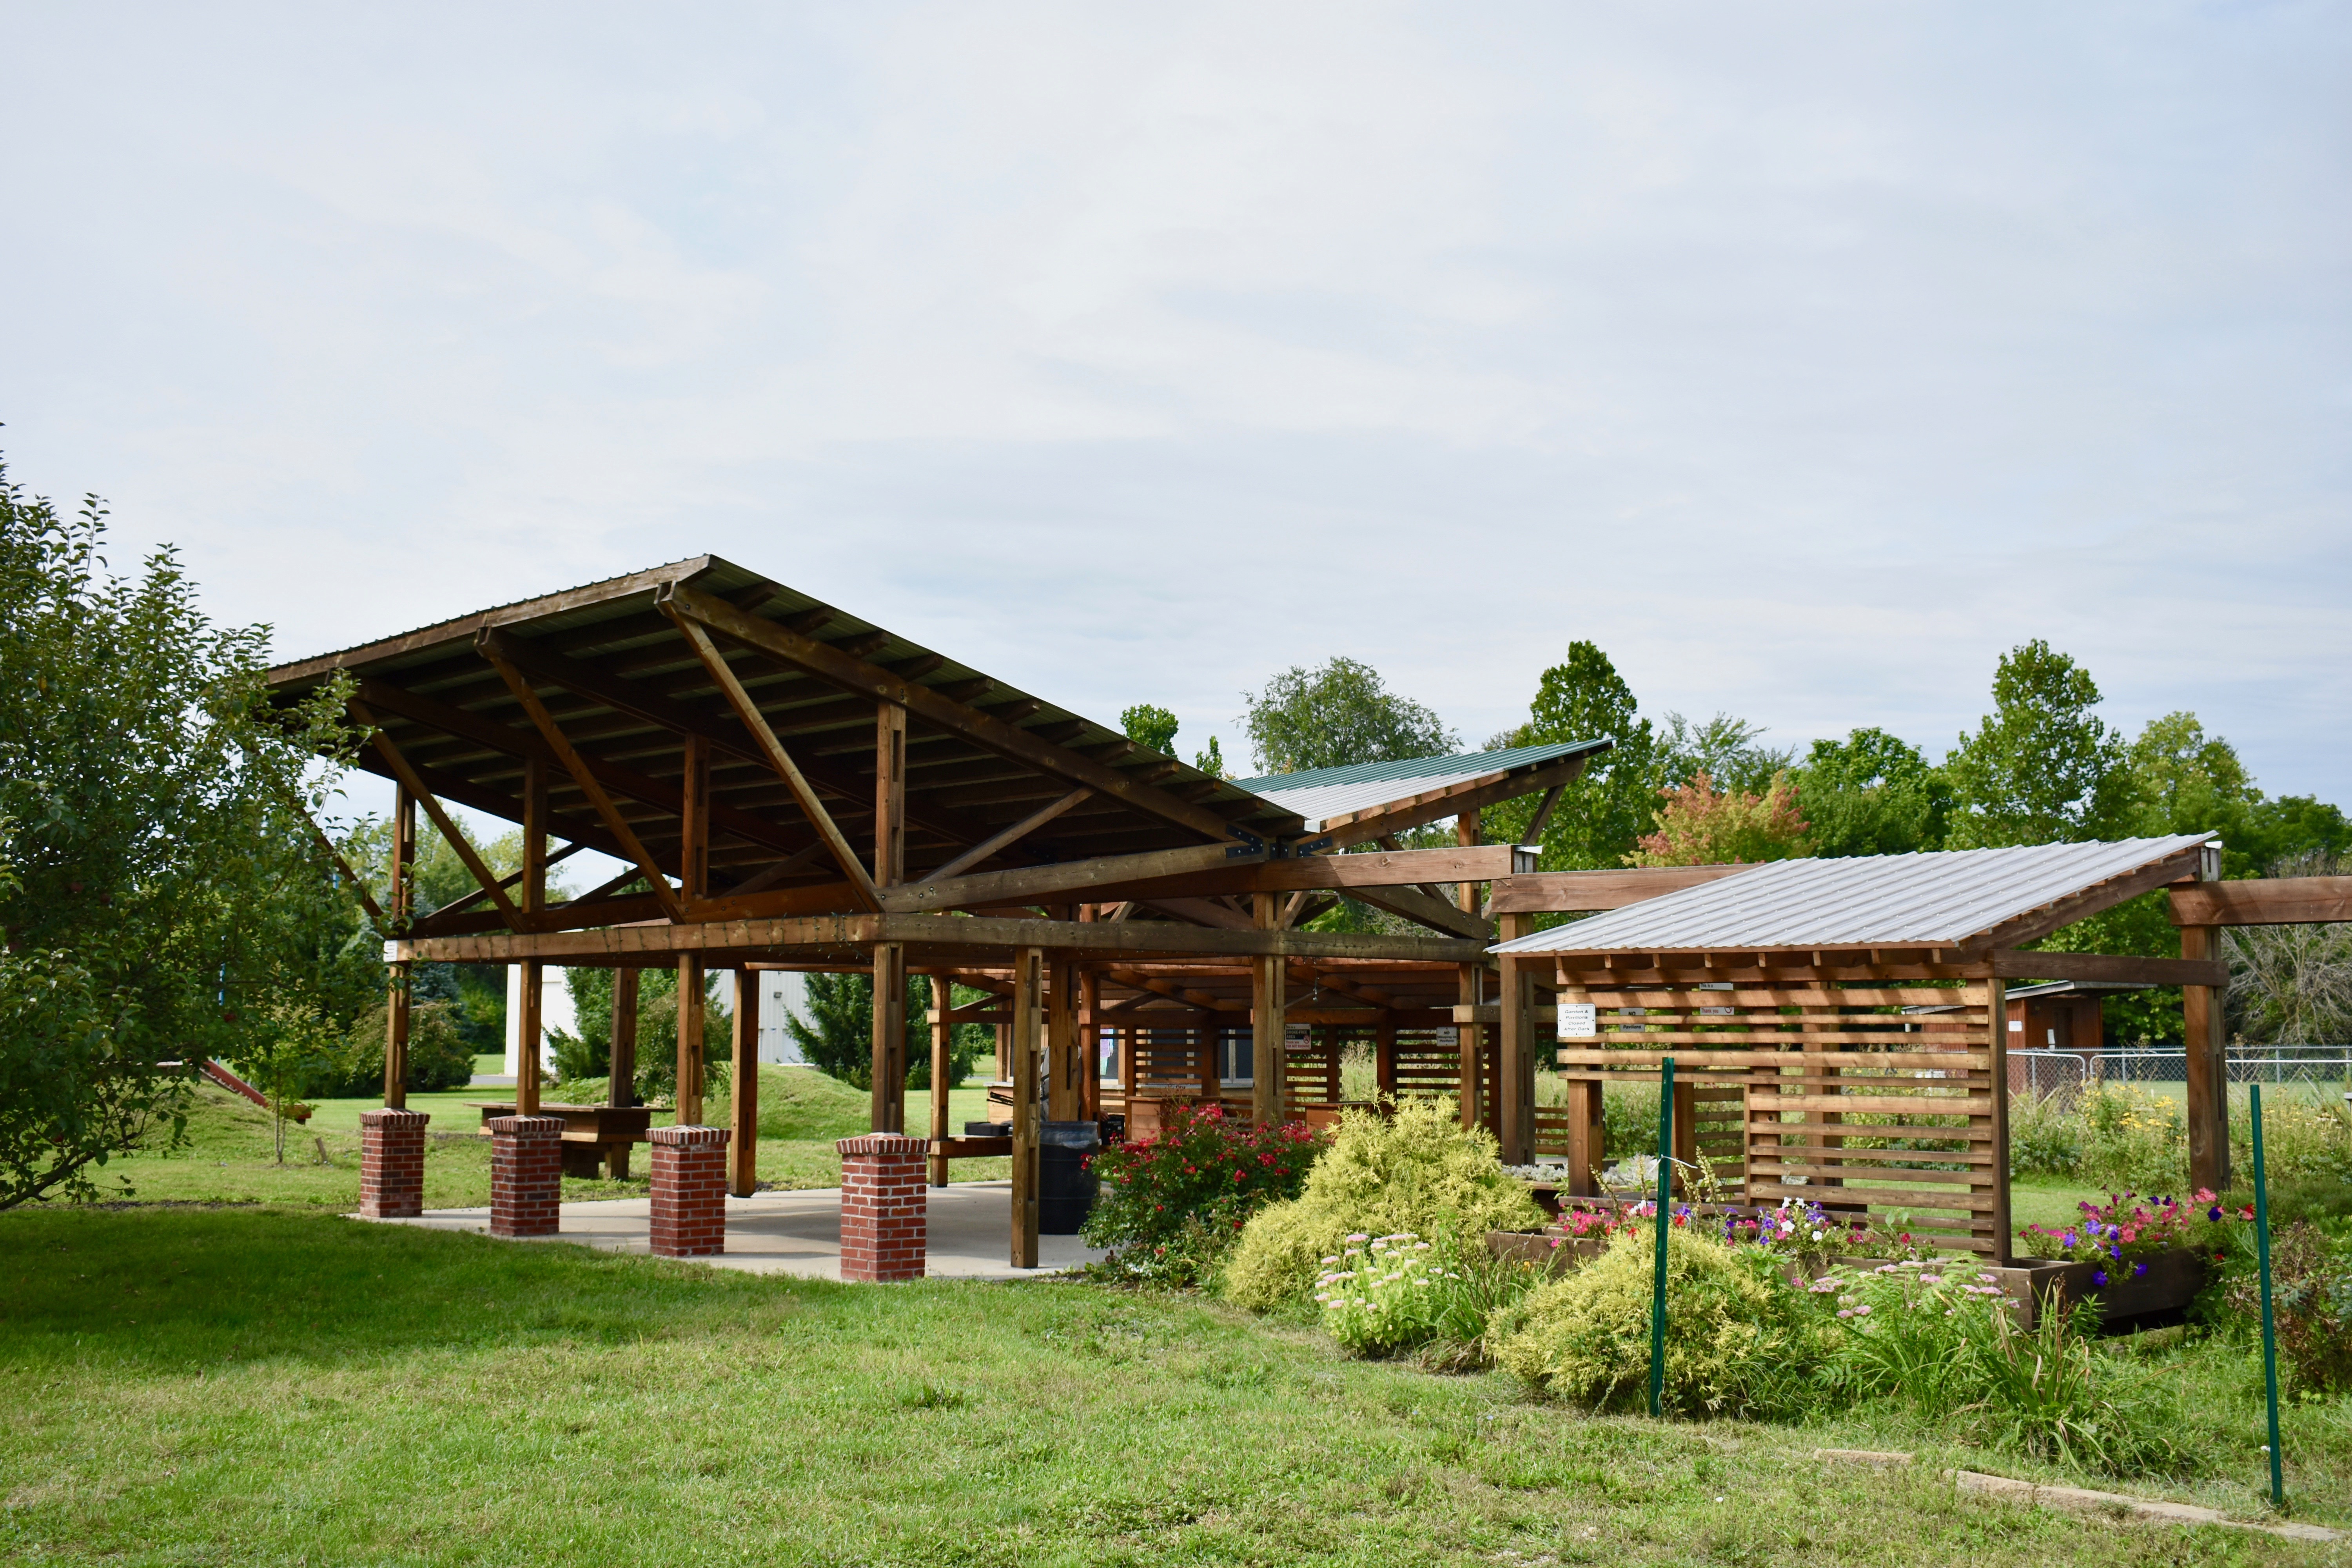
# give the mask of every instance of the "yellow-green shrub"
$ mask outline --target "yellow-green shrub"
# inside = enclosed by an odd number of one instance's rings
[[[1309,1296],[1325,1257],[1342,1253],[1346,1237],[1354,1233],[1480,1236],[1488,1229],[1537,1229],[1545,1219],[1523,1184],[1502,1170],[1495,1140],[1482,1130],[1462,1130],[1450,1100],[1415,1100],[1400,1103],[1391,1120],[1354,1110],[1346,1114],[1329,1148],[1317,1160],[1299,1198],[1269,1205],[1250,1220],[1224,1272],[1223,1293],[1236,1303],[1263,1311]]]
[[[1810,1401],[1811,1372],[1818,1357],[1815,1326],[1821,1315],[1804,1296],[1776,1277],[1774,1259],[1758,1248],[1735,1248],[1683,1227],[1668,1228],[1668,1310],[1663,1404],[1667,1410],[1688,1414],[1793,1414]],[[1603,1254],[1568,1276],[1538,1289],[1514,1309],[1516,1327],[1496,1345],[1496,1359],[1504,1368],[1556,1397],[1598,1407],[1639,1407],[1647,1400],[1655,1235],[1646,1227],[1620,1234]]]

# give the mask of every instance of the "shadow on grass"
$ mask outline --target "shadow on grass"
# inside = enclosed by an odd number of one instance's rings
[[[197,1367],[289,1358],[333,1364],[429,1348],[563,1342],[610,1343],[686,1337],[716,1326],[780,1329],[812,1313],[859,1319],[858,1289],[824,1281],[760,1277],[554,1244],[521,1243],[277,1210],[177,1208],[36,1212],[0,1216],[0,1353],[12,1362],[111,1360],[126,1369],[177,1373]]]

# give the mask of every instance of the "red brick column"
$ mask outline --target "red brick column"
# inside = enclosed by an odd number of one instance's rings
[[[362,1112],[362,1154],[360,1215],[369,1218],[413,1217],[421,1215],[425,1129],[430,1116],[411,1110],[387,1108]]]
[[[847,1282],[884,1282],[924,1278],[927,1268],[926,1138],[878,1133],[836,1141],[843,1165],[841,1226],[841,1278]]]
[[[487,1124],[492,1135],[492,1212],[490,1234],[500,1238],[528,1238],[557,1236],[560,1227],[561,1138],[565,1124],[562,1118],[509,1116],[491,1119]]]
[[[728,1129],[704,1126],[676,1126],[651,1130],[651,1252],[659,1257],[689,1258],[718,1254],[725,1251]]]

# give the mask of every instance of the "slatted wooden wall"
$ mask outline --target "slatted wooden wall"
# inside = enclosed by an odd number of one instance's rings
[[[1744,984],[1731,990],[1654,986],[1562,991],[1562,1000],[1592,1002],[1600,1010],[1601,1040],[1561,1043],[1561,1077],[1581,1082],[1655,1082],[1664,1056],[1676,1058],[1676,1084],[1692,1086],[1677,1131],[1678,1159],[1705,1149],[1738,1197],[1764,1205],[1796,1197],[1838,1210],[1906,1214],[1911,1232],[1943,1246],[1997,1252],[2007,1226],[2005,1135],[1993,1073],[1995,983],[1971,982],[1958,987],[1882,985],[1832,988],[1811,983]],[[1565,1152],[1565,1113],[1549,1118],[1551,1136]],[[1538,1113],[1539,1149],[1549,1120]]]

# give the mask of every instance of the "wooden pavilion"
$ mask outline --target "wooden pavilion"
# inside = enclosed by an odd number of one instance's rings
[[[2291,900],[2260,895],[2278,883],[2219,883],[2220,846],[2198,837],[1690,868],[1684,889],[1498,945],[1506,998],[1547,977],[1559,998],[1559,1067],[1570,1092],[1551,1148],[1568,1155],[1574,1191],[1592,1193],[1606,1085],[1659,1080],[1664,1058],[1677,1061],[1673,1124],[1676,1160],[1707,1165],[1734,1202],[1813,1201],[1835,1211],[1906,1211],[1911,1232],[2007,1259],[2012,1240],[2007,1171],[2011,978],[2183,986],[2190,1178],[2220,1191],[2230,1180],[2218,925],[2292,917]],[[2179,959],[2030,951],[2024,945],[2131,898],[2169,889],[2183,942]],[[1592,909],[1603,901],[1580,889],[1591,874],[1517,876],[1496,884],[1496,910]],[[2352,879],[2335,889],[2328,908],[2352,913]],[[1526,1029],[1533,1006],[1522,1001],[1504,1030]]]
[[[1087,1120],[1115,1107],[1144,1128],[1165,1102],[1245,1096],[1259,1122],[1329,1113],[1340,1100],[1339,1058],[1351,1040],[1372,1047],[1383,1093],[1447,1092],[1497,1131],[1510,1158],[1532,1153],[1532,1043],[1519,1002],[1501,1002],[1490,945],[1531,929],[1526,917],[1482,910],[1478,888],[1533,868],[1528,852],[1478,841],[1482,807],[1539,795],[1538,823],[1606,740],[1235,783],[1210,776],[911,640],[717,557],[704,556],[493,609],[272,669],[270,686],[288,699],[345,681],[351,718],[370,731],[359,765],[394,781],[394,894],[377,918],[393,974],[384,1100],[404,1102],[408,967],[428,960],[522,965],[522,1037],[537,1039],[541,965],[615,968],[614,1092],[632,1076],[635,972],[675,964],[679,973],[678,1122],[702,1119],[702,979],[708,968],[863,970],[874,975],[872,1127],[903,1133],[907,975],[929,976],[934,1068],[942,1078],[950,1026],[971,1020],[1002,1027],[1013,1103],[1010,1140],[959,1140],[932,1096],[931,1179],[961,1153],[1014,1156],[1013,1261],[1034,1263],[1037,1119]],[[753,1190],[758,986],[738,985],[730,1189]],[[408,892],[420,811],[444,833],[479,884],[468,900],[418,915]],[[523,829],[523,868],[499,879],[454,828],[445,802],[491,814]],[[623,874],[574,898],[550,901],[549,867],[588,847],[623,861]],[[1326,932],[1301,928],[1342,893],[1399,915],[1409,932]],[[1402,850],[1396,835],[1452,818],[1455,847]],[[540,1109],[539,1058],[528,1049],[518,1059],[517,1110]],[[1096,1051],[1118,1044],[1117,1089],[1107,1089]],[[987,994],[978,1005],[953,1006],[950,982]],[[1549,982],[1527,973],[1520,997]]]

